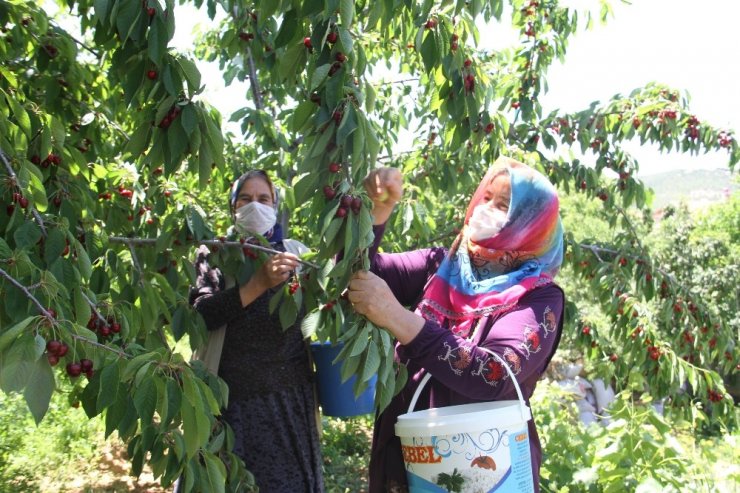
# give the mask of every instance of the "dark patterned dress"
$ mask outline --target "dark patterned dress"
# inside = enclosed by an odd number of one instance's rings
[[[209,264],[208,247],[202,246],[198,249],[195,264],[197,280],[190,294],[190,302],[202,316],[209,331],[227,325],[218,374],[229,385],[229,403],[222,416],[233,429],[236,437],[234,452],[244,460],[247,468],[254,474],[261,493],[324,492],[321,464],[320,443],[316,417],[316,404],[313,390],[312,371],[305,342],[302,338],[299,320],[288,330],[282,331],[277,312],[272,317],[269,312],[269,301],[275,290],[269,290],[246,307],[242,308],[238,285],[227,289],[223,274],[218,268]],[[276,250],[285,250],[281,242],[273,245]]]

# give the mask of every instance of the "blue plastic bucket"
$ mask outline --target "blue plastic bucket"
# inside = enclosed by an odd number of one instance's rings
[[[377,377],[373,376],[369,382],[366,390],[355,399],[353,388],[356,378],[353,374],[346,382],[341,383],[340,363],[333,365],[333,361],[344,346],[341,342],[334,346],[329,342],[322,343],[314,342],[310,345],[316,367],[319,402],[324,415],[336,417],[348,417],[372,413],[374,409],[374,397]]]

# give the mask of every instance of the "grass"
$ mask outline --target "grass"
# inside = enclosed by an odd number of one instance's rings
[[[327,493],[358,493],[367,491],[367,468],[369,461],[373,421],[371,415],[346,418],[333,418],[323,417],[322,422],[322,451],[324,463],[324,479]]]

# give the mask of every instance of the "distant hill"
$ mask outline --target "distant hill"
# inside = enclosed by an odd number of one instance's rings
[[[655,197],[652,207],[657,210],[669,205],[676,205],[683,201],[693,210],[700,209],[712,204],[723,201],[730,194],[740,190],[740,184],[737,179],[737,173],[733,176],[728,169],[716,169],[710,170],[700,169],[698,170],[677,170],[646,176],[642,178],[645,184],[654,191]]]

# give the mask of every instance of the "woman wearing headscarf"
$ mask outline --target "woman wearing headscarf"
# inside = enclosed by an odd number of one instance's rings
[[[229,234],[253,242],[256,235],[260,235],[269,241],[271,248],[280,252],[271,256],[242,284],[236,283],[210,263],[208,247],[202,246],[198,249],[195,264],[197,279],[190,293],[190,302],[202,316],[209,331],[225,330],[222,350],[218,364],[218,374],[229,386],[229,402],[222,416],[234,431],[235,439],[234,452],[243,459],[248,470],[252,472],[261,492],[302,492],[311,493],[323,491],[320,446],[311,368],[305,343],[300,330],[300,318],[290,328],[282,330],[277,311],[271,315],[269,311],[270,299],[299,267],[298,256],[285,250],[287,245],[301,244],[295,240],[284,239],[276,217],[278,207],[276,190],[267,174],[261,170],[253,170],[244,174],[232,184],[229,200],[234,225]]]
[[[375,244],[371,252],[371,271],[356,273],[350,284],[349,299],[357,312],[390,331],[397,339],[396,358],[408,368],[409,379],[405,387],[376,419],[369,472],[370,492],[405,492],[408,487],[400,441],[393,431],[398,416],[407,412],[413,394],[426,374],[432,377],[421,393],[414,410],[497,400],[517,400],[515,387],[500,361],[485,350],[490,350],[505,360],[518,381],[527,404],[538,380],[548,365],[558,345],[562,329],[564,293],[553,281],[562,261],[563,236],[556,190],[542,174],[519,162],[502,156],[486,173],[468,205],[463,228],[449,249],[431,248],[396,254],[374,254],[386,220],[400,196],[399,173],[381,169],[365,183],[369,194],[374,200]],[[534,490],[538,490],[541,447],[534,421],[528,421]]]

